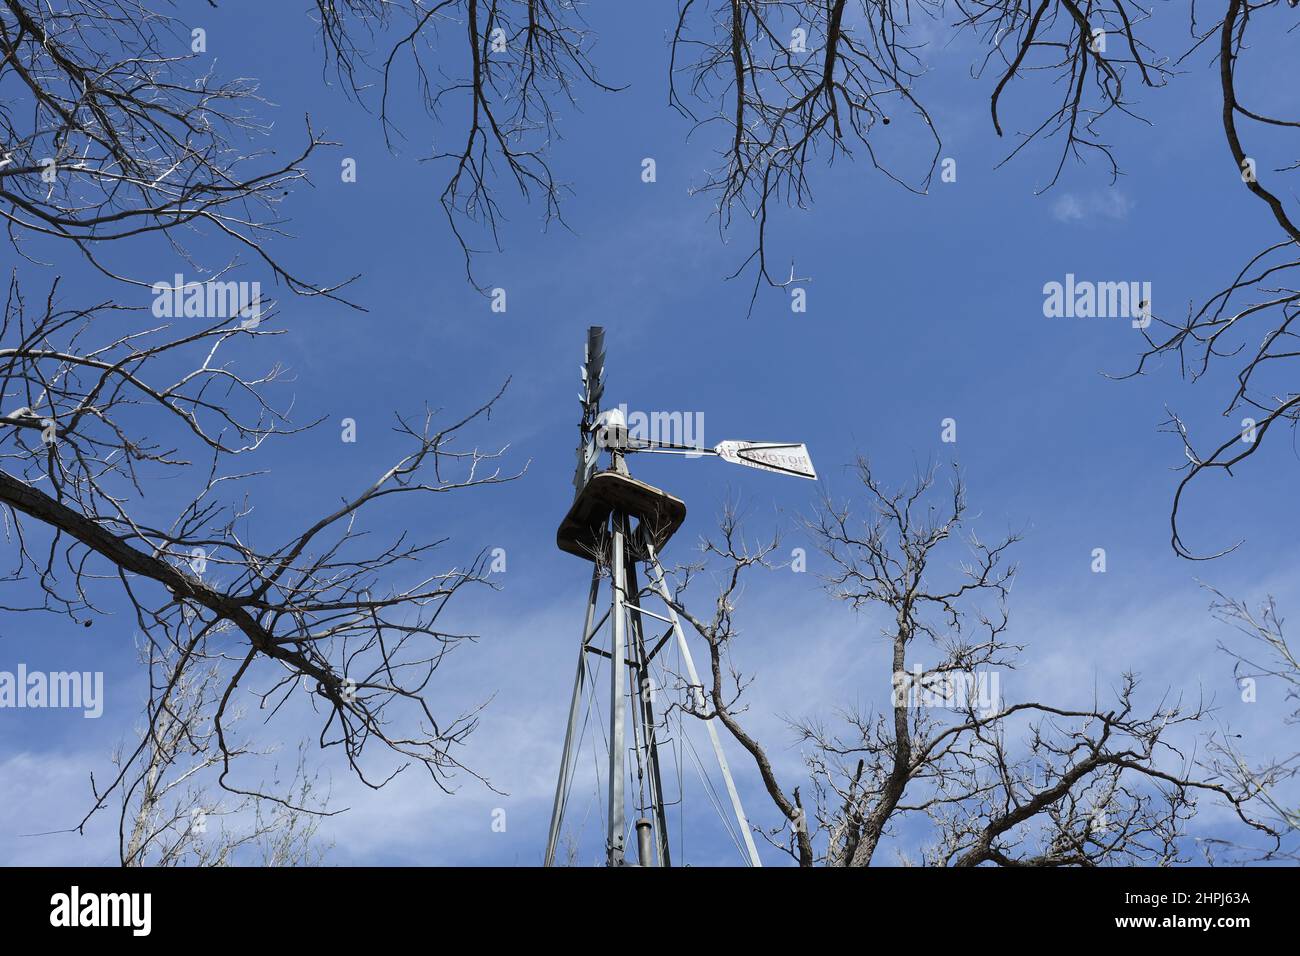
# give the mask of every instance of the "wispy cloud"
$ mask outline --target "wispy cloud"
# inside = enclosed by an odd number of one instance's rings
[[[1102,220],[1123,220],[1127,218],[1133,205],[1132,201],[1123,193],[1116,188],[1102,190],[1094,190],[1084,195],[1066,193],[1058,197],[1053,203],[1051,212],[1054,219],[1066,223],[1081,223]]]

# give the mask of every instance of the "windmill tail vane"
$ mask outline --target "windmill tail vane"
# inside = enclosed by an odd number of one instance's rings
[[[765,442],[742,440],[728,440],[709,448],[701,446],[642,440],[624,436],[616,440],[606,439],[603,443],[605,447],[616,447],[622,452],[683,455],[689,457],[712,455],[728,462],[813,480],[818,478],[805,443]]]

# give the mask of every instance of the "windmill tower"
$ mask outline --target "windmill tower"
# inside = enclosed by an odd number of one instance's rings
[[[652,669],[659,655],[669,649],[677,650],[685,683],[685,712],[707,714],[706,698],[682,625],[672,604],[659,555],[685,519],[686,506],[679,498],[631,476],[625,458],[639,452],[717,456],[733,463],[808,478],[816,477],[804,445],[729,440],[709,449],[631,438],[618,410],[601,411],[605,382],[604,329],[592,326],[589,331],[582,373],[580,436],[574,501],[556,533],[559,550],[591,562],[593,567],[544,864],[553,866],[572,784],[581,717],[593,659],[609,661],[607,795],[605,862],[610,866],[627,865],[629,779],[634,790],[636,862],[643,866],[672,866],[665,785],[659,757],[665,725],[657,714]],[[749,865],[761,866],[756,845],[719,738],[716,719],[704,722]],[[647,596],[656,603],[656,611],[642,605]],[[639,567],[645,570],[646,586],[642,587]],[[602,455],[608,455],[608,467],[600,468]]]

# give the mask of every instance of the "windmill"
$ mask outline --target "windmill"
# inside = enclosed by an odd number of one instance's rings
[[[686,504],[667,492],[631,477],[625,458],[637,453],[713,456],[730,463],[815,480],[816,474],[804,444],[727,440],[709,449],[632,437],[619,409],[600,410],[605,388],[604,328],[590,327],[581,374],[581,412],[574,499],[556,534],[559,549],[593,563],[577,665],[544,863],[553,866],[571,789],[590,659],[606,659],[610,663],[605,861],[610,866],[626,865],[628,751],[634,759],[637,816],[634,822],[638,863],[643,866],[672,866],[666,807],[668,802],[660,765],[661,725],[656,715],[651,670],[657,656],[675,645],[687,684],[685,711],[707,713],[704,691],[667,586],[659,555],[686,517]],[[704,720],[749,865],[761,866],[753,837],[720,741],[715,720]],[[658,598],[663,614],[641,606],[645,594]],[[599,617],[602,580],[608,580],[608,609]],[[649,588],[643,592],[637,566],[644,566]],[[631,716],[631,744],[627,743],[629,711]],[[668,628],[658,638],[652,633],[666,624]],[[602,454],[608,456],[608,467],[600,468]]]

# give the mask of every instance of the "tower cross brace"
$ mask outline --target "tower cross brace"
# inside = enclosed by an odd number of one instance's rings
[[[544,863],[553,866],[572,778],[589,656],[606,657],[610,661],[607,791],[606,865],[626,865],[626,833],[625,754],[630,749],[647,799],[635,824],[638,862],[641,866],[672,865],[659,752],[659,741],[649,669],[651,661],[674,639],[687,673],[689,710],[702,715],[707,711],[705,694],[679,618],[672,603],[658,553],[686,516],[682,501],[629,475],[621,453],[613,451],[609,470],[595,472],[582,486],[558,532],[559,549],[592,561],[593,566]],[[704,720],[744,845],[748,865],[761,866],[756,845],[713,719]],[[644,564],[651,593],[661,600],[666,617],[643,607],[637,565]],[[668,630],[652,644],[647,643],[647,620],[668,624]],[[602,580],[608,580],[610,609],[597,620]],[[608,621],[609,650],[601,649],[594,641]],[[631,714],[631,747],[627,741],[629,701]]]

